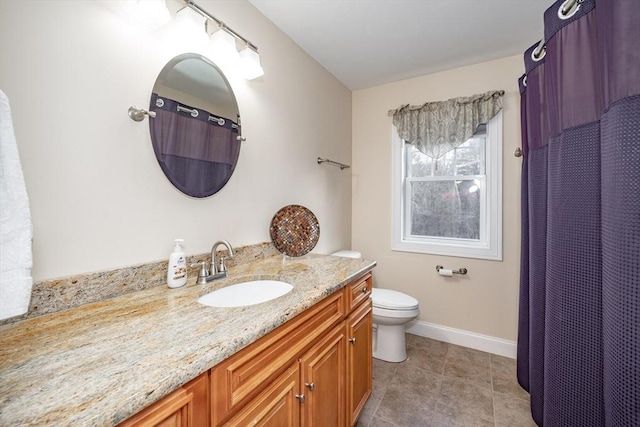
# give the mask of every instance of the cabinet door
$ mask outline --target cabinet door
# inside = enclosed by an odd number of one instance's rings
[[[205,373],[156,402],[122,423],[118,427],[205,427],[209,425],[208,401],[208,387],[209,381],[207,372]]]
[[[300,396],[299,392],[300,384],[300,374],[297,363],[295,363],[275,380],[261,393],[257,396],[244,408],[223,425],[231,427],[261,426],[268,427],[290,427],[299,426],[300,410]]]
[[[343,427],[345,423],[345,382],[346,340],[344,324],[340,324],[303,355],[300,360],[301,374],[301,385],[305,398],[301,405],[302,411],[301,425],[305,427]]]
[[[369,300],[356,309],[347,319],[347,424],[353,427],[372,391],[372,322],[371,301]]]

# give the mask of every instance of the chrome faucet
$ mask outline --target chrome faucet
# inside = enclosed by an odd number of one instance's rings
[[[227,240],[216,241],[212,247],[211,254],[211,260],[210,269],[206,269],[206,261],[192,264],[192,267],[200,266],[200,270],[196,282],[198,284],[205,284],[215,280],[227,277],[227,268],[225,263],[226,259],[234,258],[233,248]],[[227,257],[219,256],[218,258],[216,250],[219,245],[223,245],[227,248],[228,255]]]
[[[211,270],[213,275],[218,275],[223,274],[219,277],[227,277],[227,270],[226,266],[225,261],[228,257],[230,259],[234,257],[233,250],[229,242],[225,240],[221,240],[214,243],[211,253]],[[219,245],[223,245],[227,248],[228,256],[226,257],[220,257],[218,259],[216,250]]]

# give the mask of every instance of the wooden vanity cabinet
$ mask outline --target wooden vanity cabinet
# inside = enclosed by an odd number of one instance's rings
[[[226,427],[267,426],[279,427],[292,426],[344,427],[346,422],[344,377],[336,374],[344,371],[346,344],[345,332],[342,325],[338,325],[318,343],[314,345],[246,405],[222,425]]]
[[[291,366],[298,363],[298,359],[319,340],[325,333],[343,322],[345,314],[345,300],[343,292],[335,292],[312,307],[219,364],[211,369],[211,383],[212,401],[211,413],[213,426],[224,425],[227,419],[243,407],[251,402],[286,370]],[[295,394],[303,395],[303,391],[299,390]]]
[[[334,427],[353,427],[371,393],[372,377],[372,363],[371,274],[367,273],[214,367],[210,370],[122,423],[120,427],[205,427],[209,426]]]
[[[119,425],[119,427],[201,427],[209,425],[209,380],[209,376],[206,372],[143,410]]]
[[[211,370],[212,426],[229,426],[252,425],[266,426],[341,427],[354,425],[371,393],[372,379],[372,359],[371,274],[367,273],[298,316],[218,365]],[[293,399],[298,406],[292,411]],[[297,385],[294,380],[295,374],[299,375]]]

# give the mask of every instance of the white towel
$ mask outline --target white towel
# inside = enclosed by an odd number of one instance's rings
[[[32,265],[32,226],[28,198],[13,127],[8,97],[0,89],[0,320],[26,313],[29,307],[32,285],[31,269]]]

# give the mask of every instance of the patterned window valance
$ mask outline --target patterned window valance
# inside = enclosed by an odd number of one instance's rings
[[[501,90],[465,97],[454,98],[446,101],[425,103],[419,106],[404,105],[397,109],[389,111],[389,116],[393,116],[393,123],[396,127],[399,135],[403,140],[413,145],[426,155],[435,159],[440,158],[449,151],[462,144],[472,136],[479,124],[486,123],[502,109],[502,97],[505,92]]]

